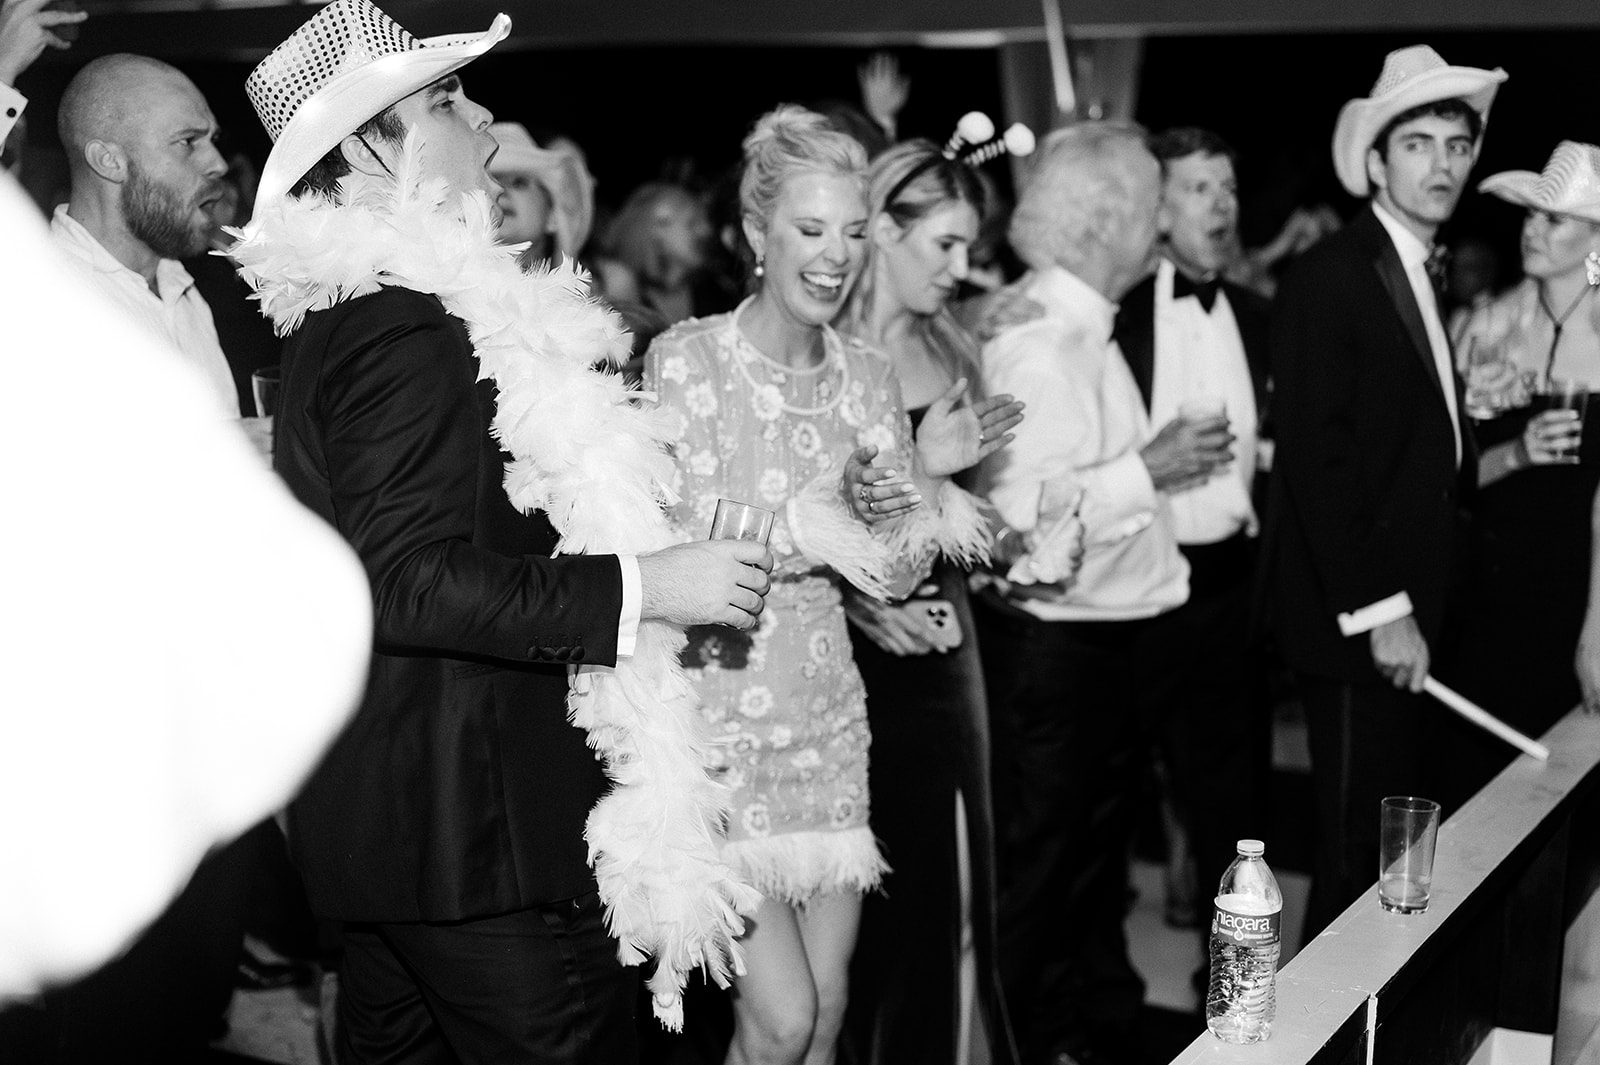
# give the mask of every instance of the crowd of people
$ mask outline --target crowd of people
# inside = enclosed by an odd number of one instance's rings
[[[82,1062],[149,1048],[177,1060],[215,1036],[246,938],[273,912],[277,947],[338,973],[323,1024],[336,1062],[629,1062],[656,1053],[644,1030],[704,1025],[710,995],[731,1001],[732,1033],[707,1053],[732,1063],[954,1062],[1079,1065],[1128,1061],[1145,992],[1123,934],[1131,850],[1153,787],[1171,816],[1175,896],[1204,902],[1236,839],[1269,834],[1270,675],[1287,677],[1307,719],[1317,809],[1309,929],[1321,928],[1374,880],[1380,797],[1427,793],[1459,807],[1513,755],[1420,694],[1433,673],[1530,734],[1578,705],[1600,711],[1600,601],[1584,579],[1600,514],[1600,436],[1582,427],[1600,372],[1600,147],[1563,141],[1541,169],[1490,175],[1479,188],[1525,212],[1520,283],[1467,301],[1449,297],[1438,237],[1466,190],[1505,71],[1455,67],[1421,44],[1391,52],[1368,95],[1349,100],[1331,136],[1336,175],[1363,207],[1342,226],[1306,215],[1267,250],[1243,251],[1234,150],[1212,131],[1082,120],[1035,139],[969,115],[948,141],[893,140],[906,85],[882,59],[863,69],[866,110],[849,118],[785,103],[753,124],[738,174],[710,190],[657,181],[605,216],[580,143],[501,120],[468,92],[472,66],[510,27],[418,40],[368,0],[334,0],[257,65],[245,88],[274,146],[262,165],[221,155],[209,103],[182,71],[148,56],[102,55],[81,66],[59,104],[72,187],[49,221],[54,246],[82,285],[186,364],[214,420],[232,422],[298,501],[354,551],[371,593],[371,651],[354,715],[335,719],[286,810],[214,850],[157,923],[103,970],[0,1011],[0,1058]],[[25,108],[15,76],[85,16],[36,0],[0,3],[0,140]],[[706,538],[725,499],[772,513],[761,542]],[[1010,206],[981,164],[1008,150],[1032,153]],[[280,369],[276,410],[256,410],[252,370]],[[294,962],[246,954],[257,980]],[[259,666],[297,676],[298,657]]]

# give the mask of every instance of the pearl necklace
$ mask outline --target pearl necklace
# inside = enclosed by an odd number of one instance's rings
[[[849,367],[842,355],[842,345],[836,332],[829,326],[822,326],[825,352],[823,360],[814,367],[798,370],[782,366],[760,351],[744,335],[738,324],[739,315],[751,301],[747,299],[729,317],[729,332],[732,360],[753,392],[760,393],[764,388],[771,387],[783,393],[779,383],[791,377],[809,377],[823,373],[836,363],[839,380],[835,387],[825,380],[818,383],[818,391],[832,387],[832,394],[818,407],[802,407],[789,403],[786,398],[780,401],[779,408],[786,413],[807,417],[827,413],[839,405],[847,392],[849,383]],[[751,363],[765,363],[772,378],[765,383],[757,381],[750,370]]]

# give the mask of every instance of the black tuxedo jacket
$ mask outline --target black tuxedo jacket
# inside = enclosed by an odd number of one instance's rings
[[[1463,395],[1456,374],[1440,383],[1418,306],[1390,237],[1369,206],[1339,233],[1314,246],[1287,273],[1277,295],[1270,330],[1277,448],[1263,533],[1262,601],[1282,653],[1292,667],[1320,676],[1351,681],[1376,681],[1367,634],[1344,637],[1336,617],[1405,590],[1435,658],[1463,544],[1462,506],[1476,479],[1476,453],[1465,414],[1460,415],[1462,460],[1457,469],[1456,443],[1442,388],[1455,388],[1459,411]]]
[[[1151,403],[1155,354],[1155,277],[1153,273],[1128,292],[1119,305],[1114,335],[1141,393],[1147,412]],[[1265,298],[1243,287],[1224,281],[1220,289],[1226,295],[1237,325],[1254,387],[1259,420],[1265,420],[1268,404],[1269,359],[1268,338],[1270,304]]]
[[[509,504],[502,487],[504,456],[487,430],[495,402],[492,382],[476,382],[478,366],[464,327],[432,296],[389,287],[309,316],[285,344],[282,408],[277,421],[275,465],[297,498],[331,523],[358,552],[372,585],[376,628],[370,675],[362,706],[290,809],[290,843],[316,910],[326,917],[367,921],[444,921],[494,915],[594,890],[582,835],[587,814],[606,786],[601,766],[565,713],[568,662],[614,664],[622,591],[616,556],[550,558],[555,533],[542,515],[524,516]]]

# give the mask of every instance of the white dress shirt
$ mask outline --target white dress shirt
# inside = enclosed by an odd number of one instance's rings
[[[0,146],[4,142],[27,106],[27,98],[13,87],[0,82]]]
[[[1233,462],[1201,485],[1169,496],[1177,542],[1190,545],[1217,543],[1244,531],[1253,536],[1259,528],[1250,495],[1256,469],[1257,413],[1253,383],[1238,326],[1225,293],[1220,290],[1209,314],[1196,298],[1173,299],[1172,293],[1176,267],[1164,258],[1157,267],[1154,296],[1154,362],[1150,417],[1152,425],[1159,428],[1177,417],[1183,402],[1202,399],[1222,400],[1235,438]]]
[[[1006,587],[1006,595],[1019,607],[1044,620],[1117,620],[1152,616],[1185,602],[1188,594],[1188,565],[1177,548],[1168,502],[1154,487],[1139,450],[1152,436],[1142,397],[1111,332],[1117,307],[1069,271],[1056,267],[1030,274],[1021,294],[1044,308],[1042,317],[1005,329],[982,350],[986,392],[1024,397],[1030,407],[1011,444],[986,460],[980,475],[988,496],[1010,527],[1028,533],[1039,523],[1042,497],[1049,512],[1082,490],[1086,553],[1078,573],[1063,584]]]
[[[240,415],[236,388],[209,309],[188,272],[175,260],[161,259],[155,276],[161,296],[155,294],[141,274],[124,265],[108,251],[61,204],[53,216],[50,229],[58,245],[91,276],[99,288],[198,371],[211,388],[220,418],[238,419]]]
[[[1373,200],[1374,213],[1389,235],[1399,255],[1422,317],[1453,431],[1456,461],[1458,468],[1462,458],[1460,424],[1450,348],[1432,281],[1426,269],[1430,249],[1413,233]]]

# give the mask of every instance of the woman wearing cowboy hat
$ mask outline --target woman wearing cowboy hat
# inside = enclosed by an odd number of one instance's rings
[[[1527,210],[1520,241],[1525,280],[1471,315],[1455,353],[1467,383],[1467,407],[1478,419],[1477,432],[1482,445],[1472,558],[1459,660],[1449,675],[1462,691],[1527,732],[1538,735],[1580,700],[1571,666],[1583,622],[1585,587],[1579,576],[1588,566],[1591,502],[1600,479],[1600,433],[1585,434],[1578,410],[1546,409],[1552,389],[1569,384],[1583,402],[1600,383],[1600,147],[1567,141],[1558,146],[1541,173],[1512,170],[1485,178],[1479,189]],[[1447,737],[1457,757],[1445,759],[1464,800],[1510,760],[1512,751],[1471,729],[1453,729]]]

